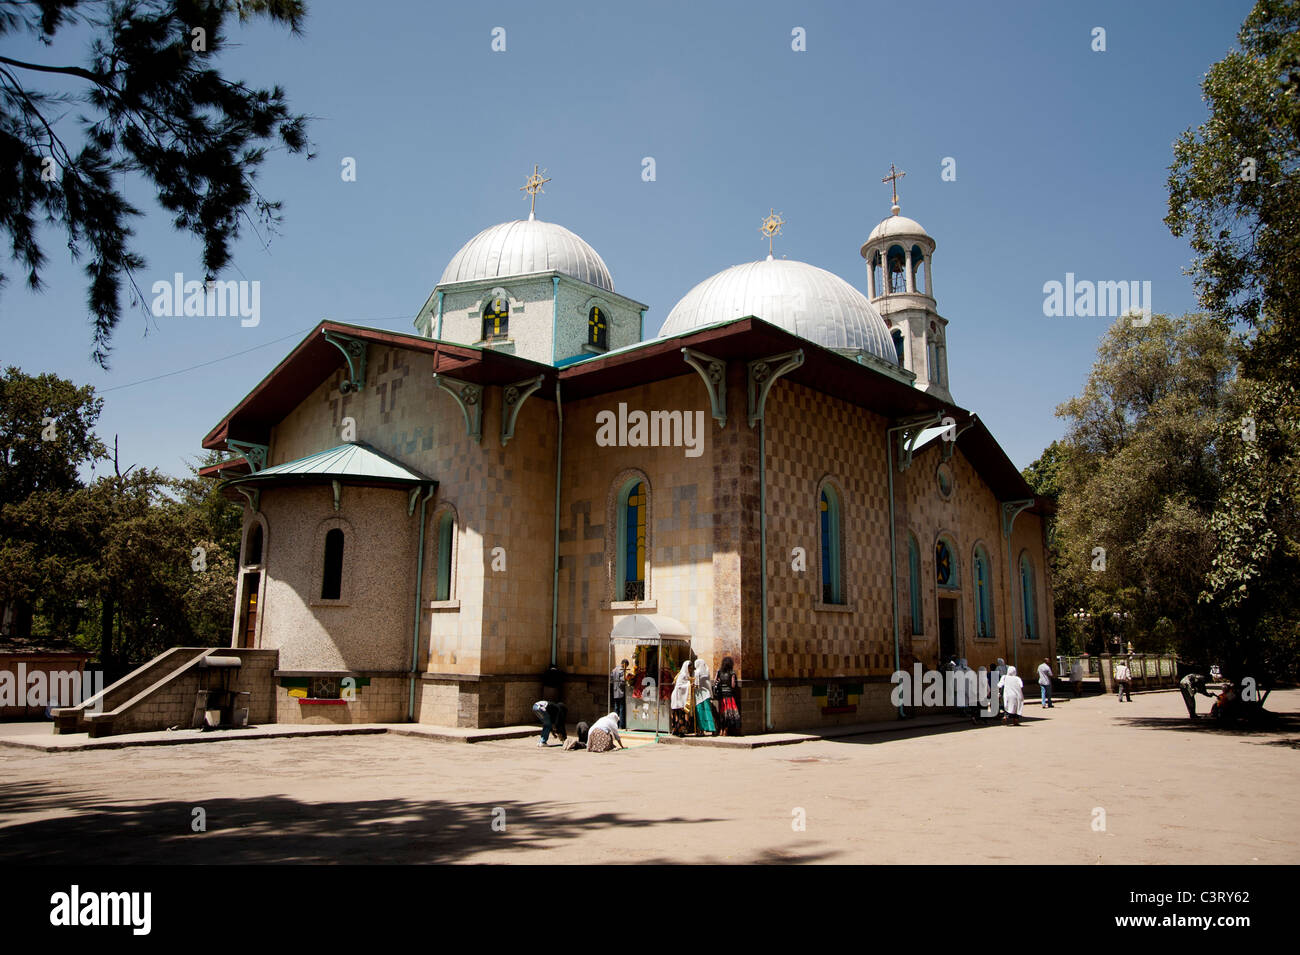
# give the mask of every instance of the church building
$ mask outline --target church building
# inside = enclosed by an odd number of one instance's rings
[[[453,256],[406,334],[325,320],[209,431],[202,446],[231,452],[228,462],[205,470],[245,506],[232,646],[276,650],[274,715],[278,722],[403,722],[482,728],[530,722],[533,701],[563,695],[573,720],[608,712],[610,666],[627,657],[634,669],[628,721],[651,729],[677,666],[692,655],[716,670],[729,655],[741,681],[743,731],[806,729],[893,717],[891,673],[965,657],[973,669],[1003,658],[1027,673],[1056,652],[1044,533],[1044,508],[979,417],[957,404],[948,374],[947,320],[939,314],[932,275],[936,240],[899,209],[896,190],[891,212],[861,244],[868,294],[820,267],[769,255],[705,278],[672,307],[656,338],[643,334],[647,305],[620,292],[599,253],[568,228],[535,217],[490,226]],[[773,214],[763,224],[770,238],[782,224]],[[543,179],[535,171],[527,187],[535,199]]]

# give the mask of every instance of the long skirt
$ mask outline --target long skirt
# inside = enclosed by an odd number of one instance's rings
[[[670,711],[670,732],[675,735],[685,735],[690,729],[687,717],[687,710],[684,708],[675,708]]]
[[[738,732],[741,725],[741,720],[739,711],[736,700],[732,697],[726,697],[721,702],[721,715],[724,728],[732,732]]]
[[[708,733],[715,733],[717,728],[715,723],[712,704],[707,698],[696,705],[697,726],[700,731]]]
[[[587,748],[589,752],[596,753],[607,752],[613,750],[613,743],[611,735],[607,732],[603,730],[592,730],[589,734],[587,742]]]

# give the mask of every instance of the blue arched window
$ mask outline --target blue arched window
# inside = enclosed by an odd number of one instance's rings
[[[841,563],[841,512],[838,494],[829,486],[824,486],[818,502],[820,519],[821,547],[822,602],[826,604],[843,604],[843,593]]]
[[[919,547],[914,537],[909,533],[908,540],[909,587],[911,622],[911,634],[918,635],[923,632],[923,623],[921,606],[921,572]]]
[[[451,511],[447,511],[442,514],[438,524],[437,551],[437,576],[434,600],[446,601],[451,599],[452,558],[454,527],[454,518]]]
[[[988,638],[993,636],[993,616],[991,567],[987,554],[982,546],[977,546],[974,553],[975,609],[976,637]]]
[[[935,565],[936,583],[943,588],[953,589],[959,587],[957,559],[954,549],[950,541],[945,538],[941,538],[936,542],[935,553],[936,567]]]
[[[634,479],[625,486],[619,498],[618,507],[619,524],[617,545],[619,561],[618,588],[622,600],[644,600],[646,596],[646,560],[648,492],[644,481]]]
[[[1023,607],[1024,635],[1026,640],[1038,640],[1038,635],[1036,607],[1036,593],[1033,567],[1027,554],[1023,554],[1020,561],[1021,590]]]

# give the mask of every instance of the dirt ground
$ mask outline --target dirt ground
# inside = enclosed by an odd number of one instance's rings
[[[1276,691],[1267,702],[1280,721],[1268,732],[1235,732],[1188,720],[1178,692],[1142,693],[1129,705],[1104,696],[1062,702],[1050,711],[1028,704],[1023,725],[887,733],[751,751],[651,744],[610,754],[540,750],[533,739],[455,745],[387,735],[228,742],[61,753],[0,748],[0,861],[7,863],[523,862],[527,863],[742,862],[951,863],[1300,863],[1300,690]],[[205,812],[207,832],[191,831],[196,807]]]

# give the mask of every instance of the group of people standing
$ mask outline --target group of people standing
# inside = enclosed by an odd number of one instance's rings
[[[712,678],[707,661],[698,657],[685,659],[675,679],[669,700],[670,716],[670,731],[675,735],[740,735],[739,684],[732,657],[723,657],[717,676]],[[610,674],[611,696],[620,727],[626,727],[626,705],[628,686],[629,661],[625,659]]]

